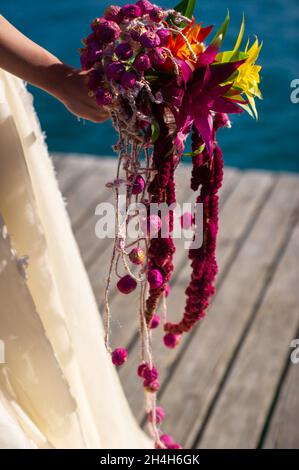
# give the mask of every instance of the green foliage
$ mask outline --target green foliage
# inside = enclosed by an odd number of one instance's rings
[[[181,13],[182,13],[182,15],[190,19],[192,18],[196,3],[196,0],[182,0],[175,8],[175,10]]]

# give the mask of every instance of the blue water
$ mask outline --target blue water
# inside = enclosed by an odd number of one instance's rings
[[[258,103],[260,118],[258,123],[246,115],[233,117],[233,129],[221,131],[220,139],[225,155],[226,164],[244,168],[261,168],[277,170],[299,171],[299,160],[297,147],[299,126],[299,105],[292,104],[290,100],[290,82],[299,76],[298,62],[299,40],[298,28],[299,18],[298,0],[201,0],[197,0],[196,17],[206,24],[220,25],[229,7],[232,19],[230,30],[225,45],[230,49],[238,32],[243,11],[246,17],[247,34],[256,34],[265,41],[260,61],[263,66],[262,83],[263,101]],[[27,35],[73,66],[79,66],[77,50],[80,46],[80,39],[88,34],[88,25],[93,18],[101,15],[108,2],[95,0],[0,0],[0,11],[5,16]],[[42,125],[47,135],[49,148],[53,151],[89,153],[107,155],[112,154],[111,148],[116,136],[109,123],[102,125],[79,122],[65,110],[63,106],[48,95],[34,88],[35,103]],[[168,7],[175,3],[165,0],[161,0],[161,4]],[[129,0],[114,0],[119,4],[126,4]]]

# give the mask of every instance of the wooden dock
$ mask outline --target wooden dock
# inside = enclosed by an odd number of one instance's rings
[[[159,401],[168,413],[163,430],[172,434],[186,448],[299,448],[299,366],[290,361],[291,341],[299,336],[299,175],[251,171],[244,172],[227,168],[221,196],[221,214],[218,250],[219,273],[217,283],[217,292],[207,317],[174,351],[166,349],[162,342],[162,331],[155,331],[153,340],[155,355],[162,383]],[[108,263],[111,252],[111,240],[98,240],[95,235],[95,208],[98,203],[112,199],[111,190],[106,189],[105,184],[115,173],[116,160],[56,156],[54,161],[61,190],[65,198],[72,225],[100,310],[103,303],[103,294]],[[140,383],[135,376],[139,359],[138,320],[131,296],[117,296],[113,290],[111,298],[113,321],[113,346],[128,346],[130,359],[120,371],[120,378],[132,409],[140,424],[145,424]],[[182,242],[178,242],[176,257],[176,271],[168,304],[169,318],[174,319],[180,318],[184,305],[184,292],[189,278],[189,265]],[[188,166],[182,166],[178,171],[179,200],[187,202],[190,198]]]

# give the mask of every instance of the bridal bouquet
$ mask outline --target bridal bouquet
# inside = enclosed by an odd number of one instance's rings
[[[151,347],[152,330],[159,326],[161,319],[157,312],[162,304],[163,311],[164,344],[171,349],[177,346],[183,334],[187,333],[204,317],[213,293],[217,266],[215,253],[218,225],[218,194],[223,178],[223,158],[215,136],[219,128],[231,126],[228,114],[246,112],[257,118],[255,98],[262,98],[259,89],[261,67],[255,64],[262,46],[256,38],[252,45],[248,41],[244,50],[240,49],[244,33],[244,18],[234,48],[229,51],[220,52],[229,24],[229,15],[211,40],[206,39],[211,35],[213,27],[195,23],[193,15],[196,0],[183,0],[175,9],[164,9],[146,0],[140,0],[135,4],[108,7],[103,17],[97,18],[91,24],[91,34],[83,41],[85,46],[81,51],[81,68],[87,72],[89,93],[94,96],[99,105],[108,107],[119,138],[114,148],[118,155],[116,178],[107,185],[115,191],[118,210],[121,194],[125,193],[125,211],[117,210],[116,231],[105,296],[105,338],[107,350],[111,353],[113,363],[118,366],[126,361],[128,353],[124,348],[111,349],[109,339],[111,313],[109,303],[109,291],[114,270],[119,278],[117,288],[121,295],[129,294],[139,288],[139,314],[142,358],[137,373],[143,383],[146,397],[146,409],[150,430],[157,448],[180,448],[169,435],[161,434],[160,425],[165,416],[164,410],[156,404],[156,396],[160,386],[158,372],[154,365]],[[173,233],[176,197],[175,172],[184,153],[185,141],[190,134],[192,141],[192,166],[190,186],[197,193],[197,203],[203,205],[203,242],[200,247],[190,245],[191,278],[186,290],[186,303],[180,321],[174,323],[167,319],[165,305],[174,268],[173,259],[175,248]],[[144,208],[137,237],[128,239],[128,225],[139,215],[138,204]],[[193,213],[184,213],[181,219],[182,227],[194,229],[194,239],[199,228]],[[161,209],[163,204],[170,208],[166,216]],[[134,201],[135,212],[129,208]]]

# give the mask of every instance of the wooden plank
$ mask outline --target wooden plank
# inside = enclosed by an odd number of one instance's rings
[[[229,240],[229,233],[235,241],[235,231],[239,234],[240,239],[248,229],[248,225],[255,219],[257,208],[263,205],[265,197],[268,192],[274,183],[273,178],[267,174],[245,173],[241,178],[236,188],[227,201],[223,209],[224,213],[239,212],[238,223],[234,225],[226,224],[221,227],[219,236],[220,238],[220,249],[218,255],[222,259],[229,259],[222,251],[228,250],[232,253],[232,248],[230,244],[221,244],[222,236]],[[163,332],[159,329],[153,336],[153,349],[155,353],[156,362],[158,366],[162,383],[166,381],[177,359],[181,352],[190,340],[187,335],[184,337],[180,348],[173,351],[166,350],[162,341]],[[137,349],[131,353],[128,363],[128,370],[123,369],[120,372],[123,384],[130,403],[130,404],[140,420],[143,415],[142,398],[134,374],[138,360],[138,354]],[[184,267],[172,289],[172,294],[168,300],[168,305],[169,317],[175,321],[179,319],[182,313],[185,302],[185,296],[184,292],[188,281],[190,272],[189,263],[185,263]],[[246,209],[241,205],[236,205],[238,200],[234,193],[240,191],[242,194],[244,185],[251,196]],[[170,409],[177,420],[171,420],[174,429],[182,411],[180,402],[174,403],[167,404],[166,409]],[[192,381],[188,374],[185,374],[185,385],[180,384],[179,390],[184,390],[187,382]],[[185,426],[182,426],[182,432],[176,437],[181,439],[186,437],[187,431]],[[226,269],[225,265],[220,263],[220,275]],[[178,394],[172,392],[173,400],[178,400]],[[186,365],[186,371],[190,370],[187,364],[180,364],[183,369]],[[194,418],[194,410],[191,410],[191,414],[190,419]],[[194,367],[196,367],[196,362],[193,357],[192,362]],[[193,370],[193,380],[195,380],[196,374]],[[212,350],[206,350],[210,356]],[[224,233],[223,229],[229,231]],[[255,191],[251,192],[254,186]],[[176,410],[172,410],[175,406]]]
[[[209,423],[201,443],[201,448],[255,448],[257,444],[267,416],[268,411],[285,364],[286,357],[290,354],[290,343],[297,329],[299,318],[298,306],[299,302],[299,292],[298,288],[299,270],[297,256],[299,249],[299,223],[289,243],[261,306],[245,340],[234,366],[231,376],[223,390],[221,396]],[[285,187],[285,199],[291,197],[290,185]],[[297,421],[297,445],[299,435]],[[299,191],[297,191],[296,199],[298,204]],[[286,436],[290,433],[292,429],[287,429]],[[269,237],[269,233],[265,225],[264,229]],[[297,391],[297,405],[298,403],[298,389]],[[273,232],[271,242],[273,243]]]
[[[231,268],[226,274],[211,307],[207,318],[188,343],[188,347],[181,359],[174,376],[163,393],[162,402],[166,408],[173,411],[169,420],[173,427],[180,418],[180,426],[177,432],[177,439],[183,441],[186,447],[192,447],[217,395],[228,366],[233,358],[240,339],[252,318],[252,312],[268,278],[268,276],[292,223],[294,211],[298,203],[299,195],[298,179],[290,177],[282,177],[274,188],[270,198],[265,203],[259,215],[254,217],[251,230]],[[179,407],[181,396],[179,391],[185,388],[187,382],[189,388],[185,392],[183,409]]]
[[[299,378],[299,364],[290,364],[287,373],[285,380],[278,398],[278,402],[273,415],[263,447],[267,449],[299,449],[299,429],[298,425],[299,421],[299,396],[298,392]],[[298,291],[298,273],[297,276],[297,284],[294,291]],[[299,339],[298,333],[293,337]],[[284,312],[286,311],[284,304],[282,307]],[[290,290],[287,291],[287,297],[289,296]],[[294,259],[295,260],[298,252],[298,250]],[[296,307],[298,310],[298,301]]]

